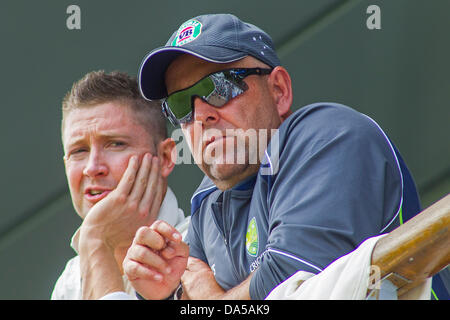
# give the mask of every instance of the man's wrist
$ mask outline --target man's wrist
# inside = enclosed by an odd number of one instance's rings
[[[176,289],[167,297],[164,299],[160,299],[163,300],[181,300],[182,295],[183,293],[183,289],[181,283],[180,283]],[[137,292],[136,293],[136,297],[140,300],[146,300],[146,298],[141,295]]]
[[[80,252],[82,249],[90,251],[97,249],[98,250],[106,250],[112,253],[114,250],[113,246],[104,238],[104,232],[101,227],[86,225],[82,224],[80,228],[79,244],[78,244]]]
[[[82,294],[84,299],[97,299],[110,293],[124,290],[123,281],[119,267],[114,256],[114,249],[106,243],[96,230],[92,227],[82,227],[80,230],[79,247],[80,265],[80,269],[82,281]]]

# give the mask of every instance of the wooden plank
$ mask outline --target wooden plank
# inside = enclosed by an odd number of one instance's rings
[[[382,279],[388,277],[398,288],[397,292],[399,296],[421,283],[427,278],[432,276],[450,264],[450,194],[445,197],[423,211],[419,214],[391,232],[377,243],[372,254],[372,265],[379,266]]]

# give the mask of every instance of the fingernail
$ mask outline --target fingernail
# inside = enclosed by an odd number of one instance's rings
[[[176,240],[180,240],[181,239],[181,235],[178,233],[173,233],[173,239]]]
[[[168,254],[173,254],[174,253],[174,249],[173,248],[168,246],[168,247],[165,248],[165,250],[166,250]]]

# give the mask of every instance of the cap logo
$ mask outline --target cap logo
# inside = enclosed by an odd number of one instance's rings
[[[199,21],[192,19],[182,24],[178,30],[174,39],[171,45],[174,46],[181,46],[186,44],[196,39],[201,33],[202,25]]]

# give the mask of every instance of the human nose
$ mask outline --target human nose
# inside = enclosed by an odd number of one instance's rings
[[[210,125],[215,123],[218,122],[218,121],[220,117],[216,107],[212,106],[199,97],[196,97],[194,101],[194,121],[199,121],[203,124],[206,125]]]
[[[108,169],[106,165],[103,160],[102,156],[100,152],[95,150],[91,150],[88,160],[85,167],[83,171],[83,174],[91,178],[93,178],[99,176],[106,176],[108,173]]]

